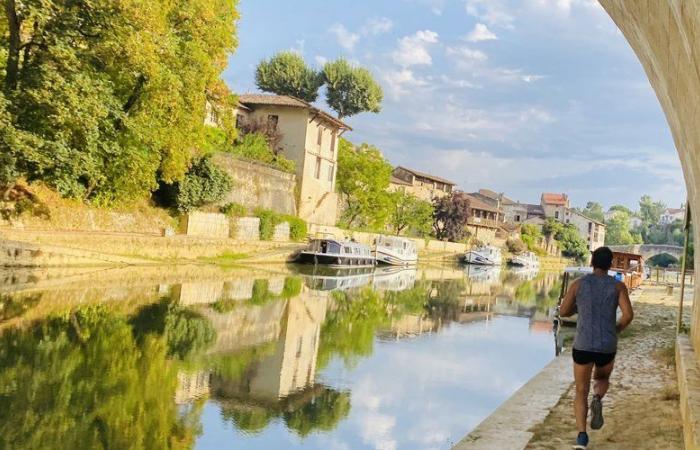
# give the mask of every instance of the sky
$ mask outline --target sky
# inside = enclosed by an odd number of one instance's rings
[[[685,186],[679,160],[664,114],[637,58],[613,22],[594,0],[240,0],[239,45],[222,77],[236,93],[257,92],[254,79],[256,63],[284,49],[299,52],[313,68],[320,68],[325,61],[343,57],[370,70],[384,89],[384,101],[380,114],[366,113],[345,120],[354,130],[343,135],[356,144],[368,143],[379,147],[389,162],[450,179],[466,192],[489,188],[521,202],[538,202],[541,192],[568,192],[573,206],[583,206],[590,200],[604,205],[623,204],[637,210],[638,200],[645,193],[675,208],[685,201]],[[322,93],[317,106],[326,108]]]

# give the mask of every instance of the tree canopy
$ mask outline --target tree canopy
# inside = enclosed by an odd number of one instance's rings
[[[317,100],[319,88],[324,84],[324,78],[322,74],[308,67],[302,56],[292,51],[284,51],[276,54],[269,59],[262,60],[257,67],[256,74],[256,86],[264,92],[270,92],[280,95],[290,95],[312,103]]]
[[[431,203],[420,199],[404,192],[395,192],[390,195],[390,204],[391,212],[389,218],[389,225],[394,233],[398,235],[406,232],[420,236],[425,236],[430,234],[433,221],[433,207]]]
[[[605,237],[605,245],[625,245],[642,243],[642,239],[641,235],[632,233],[630,229],[630,215],[620,210],[606,223],[607,227]]]
[[[228,135],[226,139],[232,143],[235,133],[232,108],[234,98],[219,77],[226,64],[227,56],[236,46],[237,0],[105,0],[97,2],[85,0],[23,1],[7,0],[0,24],[0,56],[2,92],[0,96],[0,153],[3,165],[0,182],[9,183],[17,176],[44,181],[64,195],[107,202],[144,196],[155,189],[159,180],[170,182],[182,179],[193,157],[205,146],[207,108]]]
[[[460,192],[454,192],[449,195],[433,200],[433,230],[437,239],[457,242],[463,239],[467,233],[466,228],[470,212],[470,202],[467,196]]]
[[[588,202],[585,208],[581,210],[582,214],[592,219],[596,220],[600,222],[604,222],[605,216],[603,208],[601,204],[597,202]]]
[[[383,98],[383,92],[381,87],[374,79],[371,73],[365,68],[354,66],[344,59],[340,59],[336,61],[326,63],[323,70],[326,86],[326,100],[329,106],[337,113],[339,118],[347,117],[364,112],[372,112],[377,113],[381,111],[381,105]]]
[[[650,195],[645,195],[641,197],[639,204],[640,210],[639,209],[640,216],[643,222],[644,226],[650,226],[658,224],[662,214],[666,208],[666,205],[662,202],[658,201],[654,202]]]
[[[563,255],[565,256],[582,260],[588,256],[590,252],[586,242],[581,236],[577,228],[572,224],[563,224],[549,217],[543,227],[543,233],[548,236],[552,236],[559,242]]]

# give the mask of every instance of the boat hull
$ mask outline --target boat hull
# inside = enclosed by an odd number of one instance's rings
[[[394,266],[409,266],[417,264],[417,258],[408,259],[404,258],[385,252],[381,251],[376,251],[376,260],[378,264],[382,264]]]
[[[484,256],[474,252],[468,252],[465,256],[465,262],[468,264],[489,266],[493,266],[500,265],[502,262],[485,257]]]
[[[310,252],[301,252],[294,262],[304,264],[325,265],[331,267],[372,267],[376,265],[376,260],[374,257],[364,256],[350,256],[329,254],[325,254]]]

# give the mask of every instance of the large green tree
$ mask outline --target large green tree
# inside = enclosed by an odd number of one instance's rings
[[[304,100],[308,102],[314,102],[318,96],[318,91],[324,82],[323,75],[308,67],[301,54],[291,51],[284,51],[276,54],[269,59],[262,60],[257,67],[256,74],[256,86],[263,91],[270,92],[280,95],[290,95]]]
[[[233,141],[232,96],[219,77],[226,64],[227,56],[235,47],[236,0],[23,0],[5,0],[4,14],[0,18],[0,82],[3,88],[0,98],[0,151],[5,167],[0,174],[0,182],[9,183],[14,176],[24,176],[30,180],[43,180],[65,195],[108,202],[146,195],[157,186],[158,179],[169,183],[184,176],[192,159],[205,144],[207,103],[211,114],[228,133],[227,140]]]
[[[431,231],[433,220],[433,207],[431,203],[420,199],[410,194],[403,192],[390,193],[390,207],[391,211],[388,222],[393,232],[397,235],[404,233],[410,233],[421,237],[429,235]]]
[[[645,195],[641,197],[639,204],[640,209],[639,212],[644,225],[647,227],[658,224],[661,216],[666,208],[666,205],[662,202],[658,201],[654,202],[650,195]]]
[[[588,202],[585,208],[581,210],[581,213],[590,218],[596,220],[600,222],[604,222],[605,218],[604,212],[603,208],[601,204],[597,202]]]
[[[344,59],[340,59],[326,64],[323,70],[326,86],[326,100],[329,106],[338,114],[339,118],[347,117],[364,112],[380,113],[383,96],[383,92],[381,87],[375,80],[370,72],[365,68],[354,66]]]
[[[434,199],[433,204],[433,230],[437,239],[457,242],[463,239],[467,235],[466,227],[471,209],[469,199],[464,193],[458,192],[453,192],[452,194],[439,198]]]
[[[387,191],[392,171],[392,167],[383,157],[380,151],[375,147],[366,144],[356,147],[349,141],[341,138],[338,148],[337,190],[341,195],[344,205],[341,222],[345,226],[380,230],[384,228],[391,209],[390,195]]]
[[[641,243],[641,235],[631,233],[630,217],[628,214],[622,211],[618,211],[606,224],[605,245],[625,245]]]

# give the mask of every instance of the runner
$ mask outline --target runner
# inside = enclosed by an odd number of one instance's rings
[[[560,316],[566,317],[577,313],[577,329],[572,351],[576,392],[574,403],[574,410],[578,435],[573,449],[586,449],[589,441],[587,432],[588,398],[592,376],[594,380],[593,397],[590,405],[591,413],[591,429],[600,429],[603,425],[602,400],[608,390],[610,384],[609,379],[613,369],[617,346],[617,335],[631,323],[634,315],[627,288],[623,283],[608,275],[613,259],[612,251],[605,246],[594,251],[592,257],[593,273],[576,280],[568,290],[560,307]],[[616,322],[616,315],[618,307],[622,310],[620,319]]]

